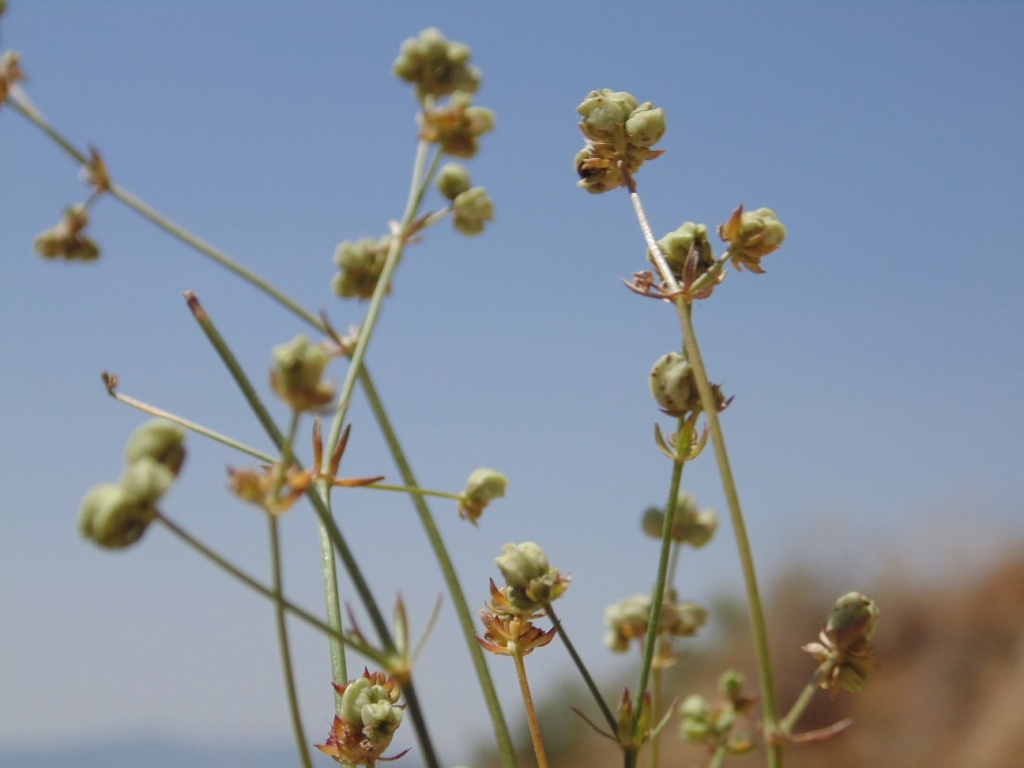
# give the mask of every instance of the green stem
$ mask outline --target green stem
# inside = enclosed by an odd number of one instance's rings
[[[291,658],[285,613],[280,599],[283,594],[283,580],[280,553],[280,547],[277,516],[267,512],[269,527],[271,556],[273,579],[273,591],[275,598],[275,617],[281,660],[294,736],[302,765],[306,768],[312,768],[311,759],[301,720]]]
[[[390,654],[397,650],[387,624],[351,551],[336,524],[325,501],[314,485],[309,488],[307,495],[334,548],[340,556],[351,581],[379,637],[385,653]],[[210,342],[219,355],[266,432],[278,449],[284,453],[286,444],[285,439],[262,403],[251,383],[205,311],[191,292],[187,292],[186,297],[191,311]],[[430,768],[438,768],[439,764],[410,680],[403,688],[424,755],[424,759]]]
[[[318,541],[321,561],[326,613],[328,624],[338,630],[339,634],[343,632],[343,624],[337,566],[334,547],[327,528],[322,520],[318,520]],[[338,685],[344,685],[348,682],[347,661],[344,644],[333,638],[329,641],[329,656],[333,681]],[[322,480],[319,484],[318,498],[329,498],[330,488],[328,480]],[[342,712],[342,696],[335,691],[335,712],[340,716]]]
[[[516,646],[512,655],[514,660],[528,725],[537,761],[538,768],[548,768],[548,762],[532,697],[530,690],[522,651]]]
[[[716,747],[712,760],[709,764],[709,768],[721,768],[727,755],[728,750],[726,744],[722,744]]]
[[[649,251],[654,259],[660,276],[674,297],[673,301],[680,321],[686,354],[693,371],[703,410],[706,417],[729,510],[742,568],[757,661],[768,756],[768,768],[780,768],[783,764],[783,744],[775,736],[778,729],[778,719],[764,614],[757,582],[753,558],[737,491],[724,441],[724,437],[718,418],[717,404],[701,356],[690,314],[691,306],[680,292],[679,285],[654,237],[631,175],[624,171],[628,191]]]
[[[792,706],[790,710],[779,724],[780,733],[786,736],[791,736],[794,728],[802,715],[811,701],[818,688],[818,685],[823,676],[822,670],[820,668],[812,677]]]
[[[656,649],[660,617],[663,607],[673,541],[672,536],[679,492],[684,465],[684,461],[677,459],[673,463],[668,500],[666,504],[657,574],[651,600],[651,611],[643,651],[642,659],[636,691],[636,697],[639,702],[646,691]],[[637,706],[633,716],[633,724],[634,728],[638,725],[642,707]],[[680,416],[677,434],[682,432],[684,419]],[[652,720],[656,722],[659,716],[655,709],[652,713]]]
[[[447,588],[452,600],[491,719],[503,765],[507,768],[514,768],[516,763],[514,747],[482,649],[476,639],[475,625],[460,581],[429,507],[421,494],[413,492],[411,499],[443,575]],[[360,373],[360,383],[404,483],[411,489],[417,488],[418,484],[370,374],[365,366]]]
[[[614,715],[606,704],[586,666],[577,652],[562,624],[553,609],[552,604],[549,602],[544,604],[544,610],[551,620],[560,638],[565,646],[592,696],[598,705],[613,734],[618,732],[618,723]]]

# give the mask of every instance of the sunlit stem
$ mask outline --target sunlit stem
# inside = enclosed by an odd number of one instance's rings
[[[512,655],[514,660],[528,725],[537,761],[538,768],[548,768],[548,762],[533,701],[528,682],[522,650],[516,645],[513,649]]]
[[[660,276],[671,294],[681,325],[685,352],[692,369],[709,430],[729,511],[743,574],[756,655],[766,738],[769,768],[781,768],[783,761],[783,744],[775,735],[779,727],[764,614],[758,586],[752,553],[718,415],[717,405],[700,352],[690,314],[691,305],[680,292],[680,287],[654,237],[631,175],[623,169],[623,173],[634,209],[648,249],[654,260]]]
[[[820,667],[812,677],[779,725],[780,733],[786,736],[791,736],[794,728],[813,698],[825,673]]]

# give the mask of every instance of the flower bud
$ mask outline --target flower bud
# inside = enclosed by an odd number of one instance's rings
[[[680,733],[681,738],[692,743],[699,743],[703,742],[713,735],[713,728],[711,723],[712,709],[706,700],[698,694],[691,694],[679,706],[678,710],[681,716]]]
[[[298,335],[289,343],[275,346],[272,353],[273,361],[270,376],[271,385],[275,393],[296,412],[312,409],[325,405],[333,399],[334,388],[333,384],[321,382],[324,370],[330,359],[330,352],[322,345],[312,345],[306,336]]]
[[[450,201],[454,200],[461,194],[470,189],[470,177],[465,167],[457,163],[446,163],[439,171],[435,179],[436,186],[443,196]]]
[[[485,222],[493,220],[493,204],[485,189],[481,187],[476,187],[457,195],[453,202],[453,222],[456,229],[466,235],[475,235],[483,231]]]
[[[156,516],[155,506],[148,504],[140,504],[128,497],[121,485],[111,484],[102,484],[91,489],[83,499],[78,516],[78,525],[81,534],[103,548],[118,549],[130,546],[141,538],[149,524]]]
[[[625,123],[625,130],[630,144],[637,146],[650,147],[659,141],[663,136],[666,130],[665,111],[661,108],[654,109],[651,102],[647,102],[634,110]]]
[[[838,599],[833,607],[826,626],[826,632],[831,636],[838,647],[844,649],[862,640],[870,640],[875,632],[879,615],[879,611],[872,600],[856,592],[850,592]]]
[[[130,502],[143,507],[155,507],[156,502],[169,490],[174,480],[174,474],[164,465],[149,457],[142,457],[128,465],[122,475],[120,483],[125,498]]]
[[[696,276],[698,276],[708,269],[715,261],[714,253],[707,238],[707,229],[705,225],[691,222],[685,222],[676,230],[669,233],[659,240],[658,244],[669,265],[676,277],[682,277],[686,262],[692,247],[697,250]]]
[[[465,44],[448,41],[442,33],[434,27],[423,30],[417,38],[409,38],[402,43],[399,56],[393,64],[393,73],[404,81],[415,84],[418,99],[422,102],[427,96],[438,98],[459,91],[475,94],[482,79],[479,70],[468,65],[471,51]]]
[[[479,468],[471,473],[467,481],[467,485],[462,494],[462,501],[459,507],[458,513],[460,517],[469,521],[475,525],[477,521],[490,501],[504,496],[508,481],[507,477],[489,468]]]
[[[740,271],[745,267],[756,274],[765,272],[760,266],[760,260],[780,247],[786,236],[786,229],[770,209],[763,208],[750,212],[744,212],[742,204],[735,210],[727,223],[720,225],[718,229],[720,237],[729,244],[729,255],[731,263]]]
[[[178,475],[185,458],[184,440],[185,434],[181,428],[169,421],[162,419],[153,419],[140,426],[129,438],[125,447],[125,462],[130,465],[142,459],[150,459],[164,466],[174,476]]]
[[[630,115],[638,106],[635,98],[627,92],[614,92],[609,89],[603,89],[590,92],[576,111],[584,118],[580,125],[581,130],[587,138],[594,141],[611,142],[624,131],[626,122]]]
[[[344,298],[356,297],[366,299],[372,297],[384,267],[391,238],[386,236],[377,240],[370,238],[363,238],[354,242],[345,240],[337,247],[334,257],[334,264],[342,271],[334,277],[332,287],[335,294]]]
[[[569,576],[564,576],[555,568],[550,568],[546,554],[540,546],[533,542],[525,542],[521,544],[505,544],[502,550],[502,555],[495,559],[495,563],[506,579],[507,587],[507,596],[512,608],[519,612],[525,613],[539,610],[546,604],[561,596],[568,587],[571,580]]]
[[[700,410],[700,398],[695,383],[692,369],[685,355],[677,352],[670,352],[658,359],[652,368],[650,376],[650,389],[656,401],[665,413],[677,417]]]

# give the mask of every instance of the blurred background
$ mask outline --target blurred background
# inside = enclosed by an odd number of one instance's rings
[[[344,329],[360,320],[364,306],[331,295],[332,255],[340,240],[382,235],[402,211],[416,143],[415,99],[389,71],[402,40],[431,25],[469,45],[485,79],[476,101],[498,116],[469,172],[494,198],[497,217],[482,236],[465,239],[444,222],[405,255],[367,361],[421,483],[457,493],[473,468],[490,465],[510,476],[509,492],[474,528],[457,518],[454,504],[432,504],[473,606],[483,603],[503,543],[536,540],[573,580],[559,613],[611,701],[635,678],[636,655],[614,656],[601,645],[605,606],[651,586],[658,546],[638,529],[644,507],[664,504],[671,467],[653,446],[653,423],[667,425],[647,391],[650,364],[681,344],[671,308],[630,294],[618,279],[645,268],[644,246],[625,192],[591,196],[575,187],[576,107],[592,89],[626,90],[667,110],[666,153],[637,178],[657,237],[692,219],[714,228],[738,205],[772,207],[789,229],[785,247],[765,260],[766,275],[734,274],[693,313],[711,375],[734,400],[723,422],[765,591],[785,708],[814,668],[798,645],[813,640],[836,596],[856,589],[882,605],[877,690],[824,702],[807,727],[862,707],[861,722],[835,747],[859,764],[1003,766],[1024,729],[1018,696],[1023,687],[1020,544],[1024,536],[1021,333],[1024,328],[1018,207],[1024,199],[1024,7],[1016,3],[622,3],[79,2],[12,2],[0,24],[0,45],[20,52],[28,98],[79,147],[98,146],[114,180]],[[120,474],[123,442],[144,417],[106,397],[99,372],[118,373],[123,391],[269,451],[268,443],[186,309],[180,293],[193,289],[254,379],[263,384],[271,347],[307,330],[291,315],[109,198],[93,206],[90,231],[104,252],[96,264],[49,263],[32,254],[32,238],[89,195],[68,157],[26,120],[0,105],[0,454],[5,480],[0,570],[0,766],[295,765],[270,607],[156,528],[128,552],[105,553],[80,540],[74,521],[83,492]],[[710,693],[725,662],[749,675],[738,563],[711,452],[687,468],[683,485],[724,517],[717,539],[681,562],[680,595],[712,606],[712,620],[678,672],[677,691]],[[408,502],[399,496],[355,490],[339,495],[340,523],[384,606],[401,593],[419,630],[445,587]],[[247,461],[195,436],[184,472],[162,510],[261,579],[269,573],[264,520],[225,493],[225,467]],[[489,726],[447,601],[416,674],[446,764],[484,760]],[[333,711],[323,638],[292,624],[306,735],[323,742]],[[285,518],[286,588],[295,601],[317,611],[323,603],[314,517],[302,506]],[[529,658],[535,693],[558,723],[570,706],[589,707],[559,646]],[[343,475],[396,475],[369,412],[358,399]],[[509,720],[522,731],[512,663],[491,659]],[[403,728],[393,751],[415,745]]]

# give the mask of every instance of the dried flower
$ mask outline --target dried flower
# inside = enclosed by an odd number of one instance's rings
[[[818,671],[819,686],[835,693],[840,688],[852,691],[860,691],[875,668],[876,663],[870,642],[877,625],[879,612],[873,601],[859,593],[851,592],[838,599],[833,608],[825,628],[819,635],[819,642],[813,642],[803,646],[820,664]]]
[[[20,66],[20,61],[19,54],[14,51],[6,51],[0,57],[0,105],[6,102],[12,88],[19,82],[24,80],[25,76]]]
[[[760,260],[780,247],[786,236],[786,230],[773,211],[767,208],[761,208],[751,212],[744,212],[741,204],[733,213],[728,222],[719,226],[719,235],[729,246],[729,257],[732,264],[740,271],[745,267],[756,274],[765,272],[760,266]]]
[[[473,158],[478,150],[477,138],[494,129],[495,116],[491,110],[481,107],[473,106],[471,94],[459,91],[453,94],[447,105],[425,109],[418,119],[420,126],[420,138],[427,142],[439,144],[443,152],[454,157]]]
[[[34,241],[34,246],[37,253],[44,258],[55,258],[62,257],[70,261],[92,261],[99,257],[100,251],[94,241],[84,235],[83,232],[89,221],[87,205],[77,204],[66,208],[63,217],[56,226],[39,234]]]

